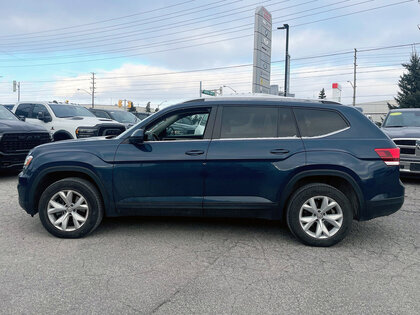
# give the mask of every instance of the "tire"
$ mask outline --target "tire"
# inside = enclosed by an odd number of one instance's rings
[[[99,225],[102,220],[104,211],[102,198],[96,187],[86,180],[78,178],[67,178],[55,182],[45,189],[41,196],[39,203],[39,216],[42,224],[47,231],[56,237],[65,238],[80,238],[94,231]],[[56,222],[61,219],[60,223]],[[52,222],[55,221],[56,225]]]
[[[312,246],[325,247],[334,245],[343,240],[350,230],[353,219],[353,210],[350,202],[346,196],[339,190],[329,185],[318,183],[312,183],[304,186],[298,189],[291,197],[286,214],[287,224],[292,234],[300,241],[304,244]]]

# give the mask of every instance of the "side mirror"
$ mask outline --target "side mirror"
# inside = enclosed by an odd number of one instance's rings
[[[45,112],[38,112],[37,116],[37,120],[38,119],[45,122],[46,123],[52,121],[51,117],[49,116],[47,116],[43,113]]]
[[[25,122],[26,121],[26,117],[21,115],[22,116],[18,116],[18,119],[21,121]]]
[[[129,142],[132,144],[142,144],[144,141],[144,131],[143,129],[139,129],[135,131],[134,132],[131,136],[130,135]]]

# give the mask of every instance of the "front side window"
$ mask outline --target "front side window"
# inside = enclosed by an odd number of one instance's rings
[[[221,133],[220,138],[230,139],[231,138],[254,138],[277,137],[278,111],[278,107],[247,106],[227,106],[223,108],[221,127]]]
[[[81,106],[75,105],[52,104],[50,104],[50,105],[50,106],[56,117],[63,118],[80,116],[83,117],[97,117],[87,109]]]
[[[15,113],[18,117],[22,116],[26,118],[29,118],[30,113],[33,106],[32,104],[19,104],[17,108]]]
[[[40,104],[35,104],[31,114],[31,118],[37,119],[38,118],[38,114],[41,112],[43,113],[45,117],[50,117],[50,115],[47,109],[44,105]]]
[[[148,127],[145,133],[148,141],[172,140],[193,139],[203,139],[207,127],[207,123],[210,113],[207,109],[205,112],[187,112],[183,111],[167,116]]]
[[[338,112],[330,110],[315,109],[295,108],[294,110],[296,117],[299,129],[302,137],[311,137],[324,136],[337,131],[343,130],[349,127],[348,124]]]

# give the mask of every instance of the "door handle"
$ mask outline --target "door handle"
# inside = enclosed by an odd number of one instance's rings
[[[289,150],[285,149],[274,149],[269,152],[272,154],[285,154],[289,153]]]
[[[201,150],[191,150],[184,153],[187,155],[194,156],[201,155],[205,153],[205,151]]]

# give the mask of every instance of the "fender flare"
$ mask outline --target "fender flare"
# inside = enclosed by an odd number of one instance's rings
[[[32,184],[32,187],[29,194],[31,196],[29,200],[35,200],[35,193],[36,189],[41,181],[48,175],[52,173],[67,172],[75,172],[82,173],[90,177],[94,182],[98,188],[103,200],[105,211],[105,215],[109,210],[113,211],[114,207],[112,200],[112,195],[109,197],[106,189],[97,175],[93,171],[86,167],[69,165],[67,166],[57,166],[49,167],[44,169],[38,174],[37,174],[36,178]],[[37,208],[37,205],[34,204],[32,208]]]
[[[62,130],[56,130],[58,131],[54,132],[53,137],[54,140],[56,134],[64,134],[68,136],[70,140],[71,139],[75,139],[74,138],[71,134],[71,133],[65,130],[61,129]]]
[[[358,199],[359,206],[359,210],[356,214],[358,217],[363,210],[365,205],[363,194],[362,191],[356,181],[352,176],[345,172],[337,170],[319,169],[315,169],[301,172],[292,177],[282,192],[279,203],[281,209],[285,209],[287,202],[293,191],[292,189],[296,182],[302,179],[307,177],[320,176],[333,176],[341,178],[345,180],[350,183],[356,194]]]

